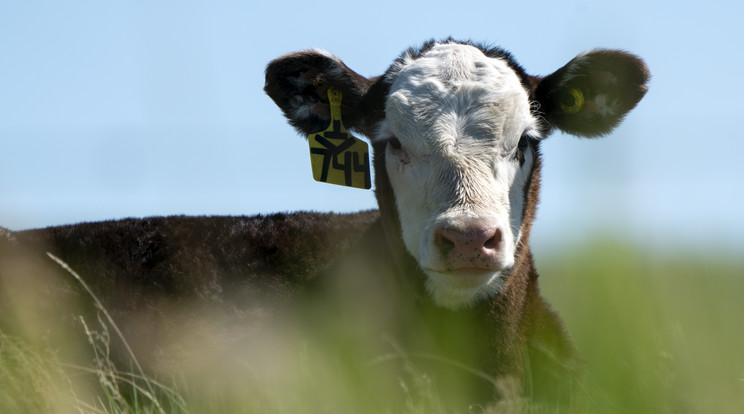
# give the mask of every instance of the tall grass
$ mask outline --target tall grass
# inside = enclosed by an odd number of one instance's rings
[[[591,412],[616,413],[744,413],[744,262],[740,258],[710,253],[704,255],[671,253],[637,249],[627,244],[599,241],[561,257],[548,257],[542,263],[542,289],[545,296],[559,311],[586,361],[587,385],[586,395]]]
[[[161,414],[186,412],[185,402],[175,391],[147,377],[137,361],[126,340],[102,303],[79,275],[65,263],[49,253],[50,258],[68,272],[85,290],[99,311],[97,321],[87,321],[80,315],[79,321],[89,345],[90,365],[76,365],[59,360],[54,351],[56,344],[40,347],[38,341],[31,343],[4,333],[0,329],[0,413],[7,413],[157,413]],[[121,340],[132,357],[132,361],[137,373],[123,371],[114,366],[110,358],[111,337],[109,333],[112,328],[118,336],[113,340]],[[29,299],[42,301],[46,298],[40,297]]]
[[[103,326],[97,331],[85,330],[90,339],[91,355],[94,362],[91,366],[71,365],[60,361],[54,353],[48,350],[35,348],[27,342],[0,332],[0,412],[7,414],[47,413],[51,414],[78,413],[187,413],[185,402],[175,391],[151,379],[116,369],[110,360],[105,359],[108,345],[108,334]]]
[[[599,241],[583,248],[566,250],[564,255],[538,257],[542,291],[564,319],[586,362],[586,376],[575,413],[744,413],[744,262],[735,257],[692,256],[640,250],[626,244]],[[300,340],[274,344],[270,359],[258,361],[274,369],[257,371],[255,358],[247,358],[243,349],[233,348],[223,356],[227,362],[179,377],[155,379],[125,372],[127,367],[114,367],[107,358],[108,343],[122,339],[108,336],[112,321],[86,321],[92,367],[67,366],[44,349],[38,349],[0,333],[0,413],[57,413],[80,412],[113,413],[287,413],[322,412],[482,413],[489,414],[554,412],[550,407],[536,407],[518,396],[491,406],[462,406],[458,411],[441,405],[438,395],[443,380],[418,371],[416,359],[402,349],[367,363],[371,370],[363,375],[344,367],[335,354],[348,353],[354,357],[353,350],[318,350]],[[388,359],[396,359],[404,368],[393,373],[383,369]],[[396,401],[395,409],[386,402]]]
[[[4,413],[61,413],[74,412],[75,403],[77,399],[70,379],[63,371],[52,355],[32,349],[25,343],[15,338],[9,337],[0,332],[0,410]]]

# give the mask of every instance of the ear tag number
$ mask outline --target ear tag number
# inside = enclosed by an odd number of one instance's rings
[[[352,136],[343,125],[341,117],[341,109],[342,93],[334,88],[329,88],[328,92],[331,114],[331,121],[329,127],[324,131],[311,134],[308,138],[313,176],[316,181],[364,189],[371,188],[369,157],[369,152],[367,143]]]

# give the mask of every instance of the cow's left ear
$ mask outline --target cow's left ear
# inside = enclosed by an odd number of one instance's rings
[[[589,137],[599,136],[609,132],[620,123],[625,115],[637,104],[647,91],[647,83],[650,77],[649,69],[640,58],[625,52],[612,50],[596,50],[581,54],[552,74],[540,79],[535,91],[535,98],[539,102],[541,112],[551,126],[574,135]]]
[[[330,107],[327,92],[331,86],[342,93],[341,113],[345,127],[369,135],[376,120],[383,116],[384,107],[377,86],[379,78],[368,79],[358,74],[345,65],[339,58],[320,49],[289,54],[270,62],[266,69],[265,91],[281,109],[291,124],[304,136],[324,130],[328,127],[330,120]]]

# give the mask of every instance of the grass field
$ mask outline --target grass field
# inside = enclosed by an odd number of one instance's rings
[[[588,396],[594,406],[589,412],[617,413],[744,413],[744,261],[739,257],[666,253],[635,249],[624,244],[598,242],[562,257],[546,259],[541,272],[543,293],[560,312],[586,361]]]
[[[603,413],[744,413],[744,262],[741,258],[653,252],[634,248],[625,244],[598,240],[568,254],[539,258],[542,292],[562,316],[586,361],[586,377],[578,405],[570,412]],[[293,351],[290,375],[266,379],[261,383],[221,371],[201,372],[199,382],[175,378],[158,382],[115,369],[106,363],[105,342],[118,340],[104,331],[92,332],[91,360],[99,361],[92,370],[66,366],[45,350],[34,349],[17,339],[0,335],[0,413],[66,413],[70,412],[133,413],[223,413],[382,412],[368,391],[373,388],[403,395],[401,413],[451,413],[438,404],[436,379],[417,373],[413,364],[393,381],[388,377],[358,379],[355,375],[326,363],[299,344]],[[553,412],[517,399],[492,407],[466,407],[460,412],[477,413]]]

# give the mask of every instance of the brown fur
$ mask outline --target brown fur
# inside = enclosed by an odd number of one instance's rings
[[[183,329],[178,323],[213,323],[228,327],[252,326],[269,317],[301,287],[305,285],[346,252],[353,243],[378,216],[376,211],[351,214],[315,213],[304,212],[248,217],[160,217],[79,224],[18,232],[0,235],[0,329],[21,331],[24,336],[34,341],[50,342],[56,350],[63,343],[56,340],[72,332],[82,333],[77,315],[83,315],[89,323],[96,324],[96,309],[79,282],[44,255],[47,251],[63,260],[84,279],[119,324],[150,372],[167,370],[184,361],[170,357],[168,349]],[[117,341],[112,341],[114,361],[124,368],[130,365],[130,357]],[[61,349],[68,356],[78,351],[74,340],[69,349]]]

